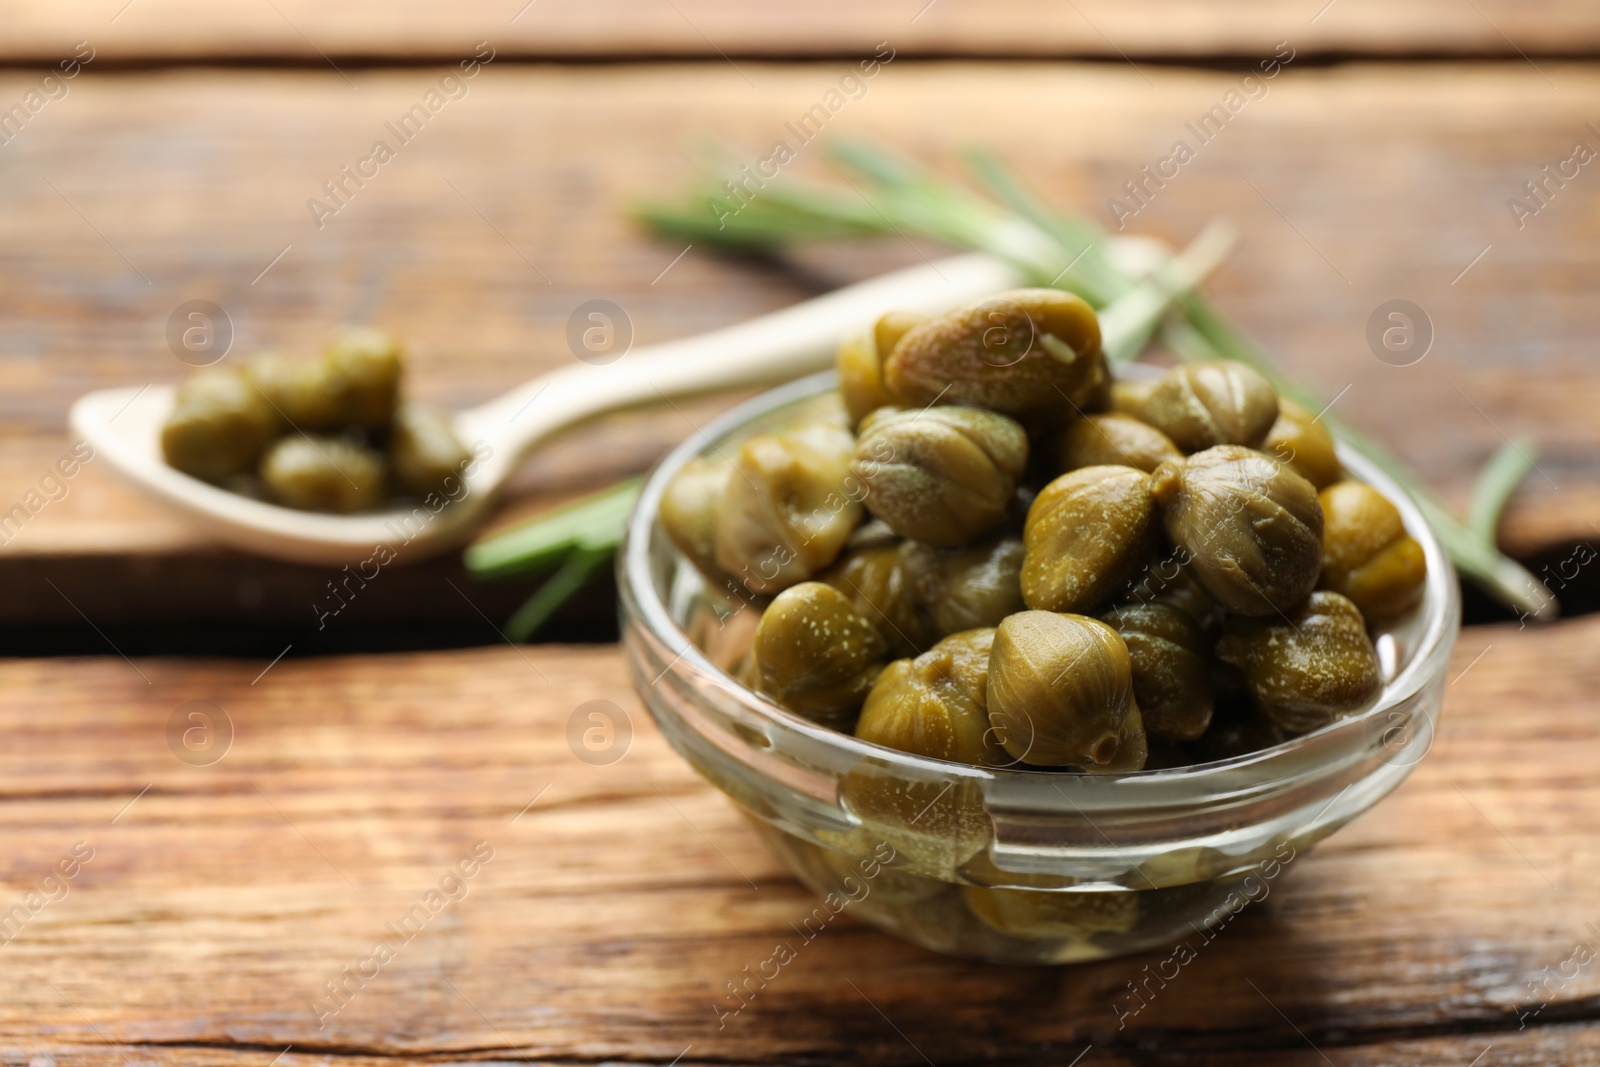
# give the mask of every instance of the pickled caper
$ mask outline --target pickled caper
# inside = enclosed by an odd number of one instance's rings
[[[1259,448],[1263,451],[1273,455],[1292,466],[1319,490],[1342,478],[1342,467],[1337,455],[1332,436],[1314,413],[1287,397],[1279,397],[1279,415]]]
[[[997,629],[988,673],[988,711],[998,740],[1012,759],[1040,766],[1070,766],[1087,770],[1140,769],[1146,752],[1143,730],[1126,729],[1137,719],[1128,648],[1114,629],[1096,620],[1082,616],[1032,610],[1011,615]]]
[[[1278,744],[1289,738],[1291,734],[1277,725],[1249,703],[1247,696],[1240,700],[1219,701],[1210,726],[1200,738],[1184,746],[1194,761],[1203,763],[1220,761],[1260,751]]]
[[[815,575],[835,560],[861,518],[863,488],[851,477],[849,467],[855,452],[853,436],[840,427],[817,424],[782,433],[757,435],[746,440],[740,448],[718,510],[715,557],[719,567],[757,593],[775,593]]]
[[[291,426],[302,432],[328,432],[344,428],[339,407],[339,398],[333,387],[325,359],[292,355],[279,352],[268,352],[251,359],[245,372],[263,399]]]
[[[818,582],[805,582],[782,591],[764,611],[756,630],[752,652],[752,672],[761,691],[792,711],[832,728],[848,730],[886,660],[885,644],[872,624],[856,612],[848,599],[834,587]]]
[[[919,599],[938,636],[976,628],[997,626],[1006,617],[1024,609],[1020,583],[1020,573],[1025,551],[1022,541],[1014,537],[1003,537],[965,550],[941,551],[914,545],[908,564],[918,583]]]
[[[1135,468],[1123,466],[1093,466],[1072,471],[1057,478],[1039,493],[1028,513],[1024,531],[1026,554],[1021,573],[1021,590],[1029,608],[1052,611],[1085,612],[1097,609],[1130,578],[1152,553],[1157,537],[1151,477]]]
[[[906,311],[892,311],[879,318],[872,329],[848,338],[840,347],[837,359],[840,392],[852,425],[856,425],[872,411],[895,402],[883,380],[883,362],[904,334],[927,319],[927,315]]]
[[[1098,933],[1117,933],[1132,930],[1138,917],[1138,894],[1131,890],[1107,891],[1049,892],[1024,889],[963,886],[962,896],[970,910],[988,926],[1011,937],[1042,941],[1081,940]]]
[[[848,548],[836,563],[818,576],[819,580],[838,589],[847,596],[858,613],[872,622],[884,639],[891,655],[897,657],[914,656],[930,646],[939,636],[924,612],[915,558],[920,546],[892,537],[887,539]]]
[[[1385,619],[1409,610],[1420,601],[1426,582],[1426,558],[1421,545],[1408,534],[1398,509],[1377,490],[1360,482],[1340,481],[1323,490],[1318,497],[1325,516],[1320,587],[1341,593],[1355,603],[1369,619]]]
[[[282,424],[279,416],[243,374],[231,368],[215,367],[197,373],[179,388],[173,410],[162,427],[161,444],[165,460],[172,467],[203,480],[215,482],[253,470]]]
[[[1073,418],[1099,386],[1105,374],[1098,321],[1092,308],[1078,296],[1054,289],[1024,289],[1006,293],[979,304],[941,315],[913,328],[902,337],[886,359],[884,379],[890,392],[906,405],[925,406],[936,402],[970,404],[1014,417],[1032,429],[1057,424]]]
[[[660,515],[663,528],[674,543],[704,573],[717,575],[716,548],[717,515],[732,469],[731,460],[718,456],[692,459],[684,465],[664,489],[660,506]]]
[[[1020,424],[1002,415],[970,407],[939,406],[920,410],[881,410],[863,425],[851,470],[866,488],[865,507],[902,536],[940,547],[963,547],[997,525],[1005,516],[1028,455],[1027,437]]]
[[[1112,378],[1107,391],[1109,412],[1121,414],[1142,420],[1143,406],[1154,389],[1154,383],[1120,378]]]
[[[1230,617],[1216,653],[1223,661],[1242,669],[1254,705],[1273,723],[1294,733],[1303,733],[1363,707],[1382,690],[1378,659],[1359,609],[1346,596],[1319,589],[1283,618]]]
[[[262,355],[250,363],[249,374],[265,397],[292,426],[301,431],[333,431],[348,428],[382,429],[392,421],[398,401],[403,359],[398,341],[381,331],[361,328],[342,331],[329,343],[319,357],[310,359],[274,353]]]
[[[1116,596],[1117,605],[1164,604],[1182,611],[1208,629],[1215,625],[1218,612],[1216,600],[1194,576],[1190,568],[1184,564],[1188,554],[1179,549],[1169,553],[1156,554]]]
[[[1203,735],[1212,720],[1213,706],[1208,660],[1209,642],[1199,624],[1185,612],[1162,603],[1128,605],[1114,609],[1103,619],[1117,630],[1127,647],[1131,665],[1133,690],[1148,737],[1164,741],[1191,741]]]
[[[1167,371],[1141,405],[1140,417],[1163,433],[1185,452],[1196,452],[1220,445],[1259,445],[1279,416],[1278,393],[1266,379],[1247,365],[1233,361],[1212,361],[1184,364]]]
[[[168,464],[250,496],[265,497],[286,506],[345,514],[379,506],[391,487],[424,499],[439,493],[459,500],[472,456],[456,438],[449,413],[419,406],[398,407],[402,359],[399,343],[375,329],[342,330],[316,358],[298,358],[270,352],[257,357],[241,370],[213,368],[198,373],[182,387],[161,437]],[[373,451],[373,444],[387,448],[386,455]]]
[[[959,633],[943,639],[916,658],[896,660],[883,670],[867,697],[854,733],[857,738],[911,754],[973,765],[998,765],[1010,762],[991,731],[986,705],[988,667],[995,631],[988,628]]]
[[[266,453],[260,463],[259,473],[268,492],[277,503],[300,509],[347,514],[375,508],[385,500],[388,492],[386,463],[381,453],[367,446],[344,438],[291,434],[277,441]]]
[[[472,462],[472,456],[456,435],[451,414],[443,409],[407,402],[396,410],[389,438],[388,453],[393,480],[398,490],[424,499],[433,493],[458,498],[463,490],[466,469]]]
[[[1059,452],[1060,469],[1067,471],[1083,467],[1102,465],[1124,465],[1150,473],[1164,461],[1182,459],[1182,454],[1173,442],[1157,429],[1131,416],[1112,413],[1086,416],[1069,424],[1063,432]]]
[[[1247,448],[1225,444],[1194,455],[1181,463],[1164,463],[1153,476],[1152,486],[1169,538],[1184,551],[1195,576],[1225,608],[1244,615],[1276,616],[1299,603],[1316,584],[1320,563],[1323,516],[1315,491],[1307,481],[1282,462]]]
[[[353,327],[340,330],[323,350],[323,358],[327,366],[328,386],[334,397],[341,425],[375,428],[387,425],[393,417],[398,401],[403,355],[399,340],[382,331],[366,327]]]
[[[1117,736],[1116,754],[1110,762],[1097,767],[1089,766],[1084,769],[1106,773],[1138,771],[1147,768],[1148,754],[1148,739],[1143,724],[1142,713],[1135,698],[1129,704],[1127,716]]]

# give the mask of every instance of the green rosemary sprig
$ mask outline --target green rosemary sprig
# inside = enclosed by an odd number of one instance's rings
[[[482,580],[504,580],[554,570],[536,592],[512,615],[503,632],[511,641],[526,641],[612,559],[642,485],[640,478],[633,478],[551,510],[508,530],[479,539],[465,551],[464,562],[470,574]]]

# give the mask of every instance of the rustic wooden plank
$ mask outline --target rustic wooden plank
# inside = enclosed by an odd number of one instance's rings
[[[342,319],[374,319],[411,341],[416,394],[445,404],[471,404],[566,360],[565,321],[580,301],[604,295],[629,310],[638,344],[686,335],[782,306],[817,290],[914,261],[922,254],[897,239],[809,254],[794,271],[733,261],[649,240],[623,217],[631,199],[678,188],[692,172],[695,147],[716,136],[754,160],[837,80],[844,66],[712,65],[568,68],[488,66],[319,231],[306,203],[438,80],[441,71],[352,71],[357,90],[335,73],[86,73],[7,144],[1,177],[0,368],[9,386],[0,396],[0,505],[21,500],[68,443],[60,432],[70,399],[95,386],[175,380],[188,370],[166,350],[165,321],[182,300],[213,299],[231,312],[240,356],[270,345],[309,347]],[[1587,167],[1519,230],[1505,202],[1584,137],[1600,71],[1580,64],[1554,71],[1560,91],[1526,65],[1290,67],[1141,209],[1128,228],[1182,242],[1219,214],[1237,221],[1245,241],[1210,287],[1219,300],[1354,422],[1389,442],[1452,499],[1464,500],[1475,468],[1508,435],[1530,435],[1544,451],[1539,470],[1514,502],[1504,532],[1514,551],[1529,552],[1594,536],[1600,523],[1600,380],[1589,353],[1600,315],[1588,292],[1600,234]],[[910,63],[886,67],[822,135],[878,137],[947,166],[963,145],[985,142],[1013,160],[1051,196],[1106,218],[1108,200],[1239,82],[1236,74],[1118,67]],[[0,554],[16,567],[83,554],[181,561],[202,548],[187,529],[110,488],[91,463],[61,502],[49,504]],[[579,436],[530,466],[519,492],[574,489],[646,465],[720,405],[630,416]],[[1389,366],[1369,352],[1364,332],[1375,308],[1394,297],[1421,304],[1436,327],[1434,349],[1416,366]],[[35,76],[0,76],[0,100],[22,98]],[[816,143],[802,148],[795,171],[820,169]]]
[[[308,0],[280,0],[272,5],[214,5],[192,0],[94,0],[67,6],[36,0],[21,0],[0,15],[0,55],[15,60],[54,60],[74,40],[89,39],[113,60],[278,59],[324,62],[330,57],[452,60],[485,38],[507,55],[542,57],[839,55],[867,51],[882,40],[908,55],[1162,57],[1263,56],[1282,38],[1313,54],[1540,56],[1591,52],[1600,42],[1600,21],[1591,7],[1576,0],[1550,0],[1536,5],[1490,0],[1465,5],[1439,0],[1397,5],[1370,0],[1284,4],[1260,0],[1221,0],[1175,5],[1148,1],[1084,0],[1066,6],[1041,0],[1003,0],[982,5],[905,0],[868,5],[829,0],[800,7],[740,4],[729,0],[680,0],[672,5],[630,0],[476,0],[442,6],[411,0],[387,4],[319,5]]]
[[[166,1067],[224,1064],[242,1067],[267,1067],[274,1062],[290,1067],[336,1062],[353,1067],[376,1067],[411,1062],[448,1063],[558,1065],[588,1063],[593,1061],[543,1056],[533,1059],[507,1058],[494,1050],[440,1060],[341,1053],[335,1057],[320,1053],[210,1046],[200,1047],[142,1045],[115,1047],[55,1043],[14,1044],[0,1051],[19,1066],[46,1056],[59,1067],[98,1067],[103,1064],[125,1064],[124,1055],[137,1054],[137,1063]],[[1352,1047],[1329,1047],[1339,1067],[1436,1067],[1440,1064],[1468,1065],[1481,1054],[1481,1063],[1507,1067],[1564,1067],[1594,1062],[1597,1029],[1580,1025],[1540,1031],[1496,1043],[1472,1037],[1406,1039]],[[1129,1067],[1155,1062],[1195,1067],[1325,1067],[1330,1060],[1303,1043],[1297,1048],[1276,1048],[1269,1051],[1232,1050],[1216,1053],[1165,1048],[1136,1052],[1093,1046],[1042,1050],[1039,1057],[1019,1060],[985,1059],[984,1064],[1070,1063],[1074,1055],[1089,1048],[1083,1062],[1112,1067]],[[886,1056],[871,1062],[898,1063],[898,1051],[865,1042],[859,1051],[826,1062],[864,1062],[867,1055]],[[702,1060],[691,1049],[675,1067],[752,1067],[773,1060]],[[663,1064],[663,1060],[607,1059],[620,1067],[635,1064]],[[961,1067],[947,1059],[931,1061],[942,1067]]]
[[[1600,969],[1591,964],[1534,997],[1528,988],[1594,935],[1600,786],[1592,772],[1600,621],[1576,620],[1538,631],[1510,626],[1467,630],[1455,658],[1444,726],[1434,750],[1394,797],[1299,861],[1120,1030],[1112,1004],[1160,953],[1061,970],[995,968],[932,956],[843,918],[721,1029],[713,1005],[727,979],[769,952],[812,905],[723,798],[689,772],[646,720],[612,649],[532,648],[281,662],[253,684],[262,662],[157,660],[0,661],[0,902],[19,900],[79,840],[95,850],[61,899],[42,908],[0,951],[0,1049],[11,1063],[59,1046],[67,1062],[266,1062],[279,1052],[441,1059],[772,1063],[857,1057],[885,1063],[1033,1062],[1070,1059],[1091,1042],[1102,1062],[1295,1063],[1463,1063],[1494,1045],[1493,1063],[1585,1063],[1600,1046]],[[369,955],[375,940],[481,839],[495,850],[466,890],[325,1024],[308,1004],[325,982]],[[608,767],[579,762],[564,740],[568,717],[588,700],[612,700],[633,722],[632,746]],[[236,730],[231,750],[210,767],[179,763],[167,745],[173,710],[196,699],[222,707]]]
[[[160,1045],[113,1046],[30,1041],[0,1047],[8,1062],[21,1066],[46,1057],[58,1067],[99,1067],[106,1064],[125,1065],[130,1054],[151,1067],[191,1067],[220,1064],[241,1067],[300,1067],[332,1061],[352,1067],[374,1067],[418,1062],[529,1065],[536,1067],[594,1062],[554,1056],[523,1059],[490,1050],[438,1059],[401,1056],[377,1056],[341,1051],[337,1054],[241,1048],[228,1045],[178,1046]],[[1390,1040],[1358,1046],[1327,1046],[1339,1067],[1436,1067],[1440,1064],[1470,1065],[1474,1059],[1501,1067],[1575,1067],[1593,1062],[1600,1042],[1600,1028],[1581,1024],[1539,1029],[1513,1038],[1458,1036]],[[1044,1049],[1026,1059],[985,1058],[984,1064],[1070,1063],[1074,1055],[1089,1049],[1082,1062],[1111,1067],[1130,1067],[1156,1062],[1195,1067],[1325,1067],[1330,1060],[1303,1042],[1297,1048],[1285,1046],[1262,1050],[1232,1049],[1220,1053],[1164,1047],[1133,1051],[1095,1045]],[[697,1058],[693,1048],[677,1061],[610,1058],[606,1063],[619,1065],[675,1063],[676,1067],[747,1067],[775,1062],[769,1059],[711,1060]],[[824,1062],[863,1062],[869,1054],[883,1057],[871,1062],[898,1063],[902,1050],[914,1058],[904,1062],[921,1063],[907,1045],[895,1050],[865,1041],[859,1049]],[[938,1067],[961,1067],[954,1060],[937,1059]]]

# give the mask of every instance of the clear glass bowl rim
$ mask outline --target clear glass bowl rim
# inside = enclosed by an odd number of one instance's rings
[[[653,580],[650,552],[663,490],[682,466],[705,451],[706,442],[716,442],[793,404],[823,394],[837,386],[836,373],[827,370],[766,391],[725,412],[671,450],[649,474],[629,519],[617,561],[617,576],[624,611],[675,657],[670,665],[686,660],[699,676],[719,679],[725,692],[737,696],[741,710],[834,749],[837,756],[870,760],[919,778],[930,775],[1021,782],[1062,775],[1056,770],[978,767],[909,754],[863,741],[800,717],[745,686],[712,662],[674,621]],[[1170,768],[1087,776],[1099,784],[1185,781],[1188,788],[1204,790],[1209,776],[1222,780],[1246,767],[1271,780],[1275,764],[1283,764],[1283,778],[1299,778],[1304,772],[1293,769],[1308,748],[1340,748],[1363,737],[1375,721],[1416,698],[1446,665],[1460,621],[1460,599],[1456,575],[1443,545],[1411,497],[1393,479],[1341,441],[1335,443],[1345,471],[1382,492],[1399,509],[1408,532],[1423,548],[1428,568],[1416,648],[1371,708],[1269,748],[1220,761]],[[1123,377],[1155,377],[1163,368],[1128,362],[1116,368]]]

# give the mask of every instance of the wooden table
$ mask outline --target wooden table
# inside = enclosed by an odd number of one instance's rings
[[[450,559],[394,572],[320,635],[310,606],[330,574],[236,556],[126,492],[93,461],[0,550],[0,651],[78,655],[0,660],[0,923],[15,902],[27,916],[0,947],[0,1055],[7,1064],[371,1061],[1036,1063],[1575,1064],[1600,1061],[1600,792],[1595,619],[1522,627],[1477,607],[1453,664],[1444,728],[1430,756],[1394,798],[1325,844],[1121,1030],[1111,1003],[1154,957],[1059,970],[1006,970],[940,959],[844,921],[740,1014],[720,1029],[712,1003],[812,905],[725,803],[670,752],[642,713],[611,645],[505,647],[492,631],[531,586],[473,586]],[[163,333],[178,303],[207,298],[229,311],[240,351],[312,345],[340,320],[374,320],[409,339],[419,395],[467,405],[566,360],[566,317],[591,296],[623,304],[642,344],[725,324],[933,252],[895,239],[753,264],[650,240],[625,218],[630,202],[681,187],[711,138],[754,159],[878,40],[894,42],[895,58],[824,135],[882,138],[942,168],[977,141],[1011,158],[1051,197],[1095,214],[1283,40],[1296,57],[1131,224],[1177,242],[1226,214],[1246,237],[1209,289],[1284,362],[1459,502],[1481,461],[1508,437],[1532,437],[1542,456],[1501,531],[1514,554],[1552,568],[1600,530],[1600,369],[1594,354],[1600,178],[1586,165],[1519,227],[1506,202],[1584,141],[1600,150],[1600,17],[1584,3],[1303,4],[1007,3],[755,8],[712,0],[356,5],[118,0],[68,6],[23,0],[0,16],[0,107],[18,101],[83,40],[95,57],[0,146],[0,508],[21,499],[71,443],[63,423],[70,399],[93,387],[180,379]],[[554,444],[523,471],[506,519],[647,464],[731,399],[611,418]],[[482,40],[496,57],[382,173],[318,230],[305,202]],[[325,991],[481,841],[493,857],[335,1013]],[[1403,368],[1379,361],[1364,338],[1374,308],[1399,297],[1424,307],[1437,335],[1427,358]],[[594,768],[567,749],[567,718],[595,698],[624,708],[636,733],[619,762]],[[227,755],[205,767],[179,761],[168,743],[196,700],[233,728]],[[603,588],[574,609],[562,633],[604,635],[613,608]],[[1559,593],[1581,611],[1600,585],[1588,568]],[[820,175],[823,153],[809,146],[793,169]]]

